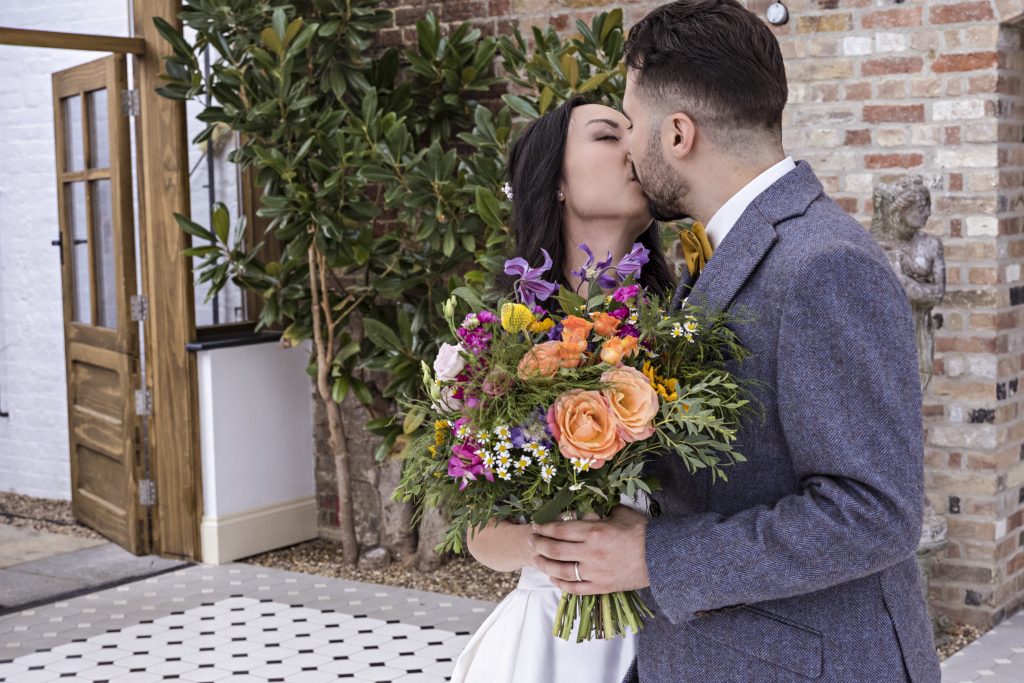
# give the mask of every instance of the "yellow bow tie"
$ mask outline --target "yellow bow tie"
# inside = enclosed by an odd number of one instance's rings
[[[679,230],[679,236],[685,261],[692,278],[696,279],[703,270],[707,262],[713,256],[713,249],[707,237],[703,223],[694,222],[691,230]]]

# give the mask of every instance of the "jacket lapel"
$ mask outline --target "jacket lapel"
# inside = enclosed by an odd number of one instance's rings
[[[779,238],[774,225],[795,216],[802,215],[810,204],[823,190],[807,163],[800,161],[794,170],[782,177],[752,202],[716,250],[695,282],[685,267],[672,301],[672,310],[677,309],[686,295],[696,295],[696,299],[724,311],[729,307],[742,287]]]

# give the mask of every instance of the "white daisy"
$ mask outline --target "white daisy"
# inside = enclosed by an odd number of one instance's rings
[[[471,434],[471,430],[469,429],[467,425],[463,424],[456,431],[456,437],[460,439],[465,439]]]
[[[485,466],[490,469],[493,468],[494,464],[496,461],[494,455],[487,451],[480,451],[479,453],[482,461]]]
[[[532,462],[530,458],[524,455],[522,456],[516,461],[515,466],[520,472],[525,470]]]
[[[509,454],[511,450],[511,445],[507,442],[498,442],[494,447],[495,452],[500,455],[504,454],[505,455]]]
[[[674,338],[678,338],[684,336],[684,331],[681,325],[678,322],[673,325],[673,327],[670,335]]]
[[[508,468],[512,463],[512,459],[510,453],[499,453],[497,456],[497,463],[499,468]]]
[[[501,468],[499,467],[496,473],[499,478],[506,481],[511,479],[511,475],[506,468]]]
[[[552,479],[556,472],[555,468],[549,464],[544,464],[541,469],[541,474],[542,478],[545,482],[549,482]]]
[[[511,433],[509,427],[504,425],[502,425],[497,427],[493,430],[494,436],[498,438],[506,441],[511,438]]]

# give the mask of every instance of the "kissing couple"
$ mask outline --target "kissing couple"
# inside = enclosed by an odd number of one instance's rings
[[[456,664],[452,680],[473,683],[544,683],[551,681],[687,683],[795,681],[930,683],[941,678],[915,556],[922,522],[923,488],[922,403],[911,309],[885,255],[866,230],[828,197],[808,163],[794,161],[783,151],[781,126],[788,85],[778,41],[766,25],[736,0],[678,0],[655,9],[632,28],[626,45],[627,83],[621,111],[575,98],[531,124],[511,149],[509,175],[515,237],[514,255],[534,264],[550,253],[553,277],[575,291],[587,257],[579,246],[620,259],[639,241],[651,252],[639,283],[656,293],[674,292],[673,308],[689,302],[726,311],[740,308],[753,314],[734,330],[751,356],[734,371],[755,384],[764,419],[743,423],[734,446],[748,458],[724,483],[688,473],[678,458],[661,458],[648,464],[663,486],[649,498],[622,501],[609,517],[530,525],[497,518],[467,539],[474,558],[497,571],[522,571],[519,584],[472,637]],[[561,592],[590,595],[637,589],[654,614],[638,635],[577,643],[552,637],[552,622]],[[694,228],[681,233],[687,268],[676,283],[663,252],[658,221],[694,218]]]

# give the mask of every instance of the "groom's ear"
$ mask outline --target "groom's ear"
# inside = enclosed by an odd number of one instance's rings
[[[681,160],[690,155],[693,149],[696,131],[696,127],[692,118],[683,112],[677,112],[665,118],[665,123],[667,130],[663,131],[662,140],[667,147],[666,153],[672,157]]]

